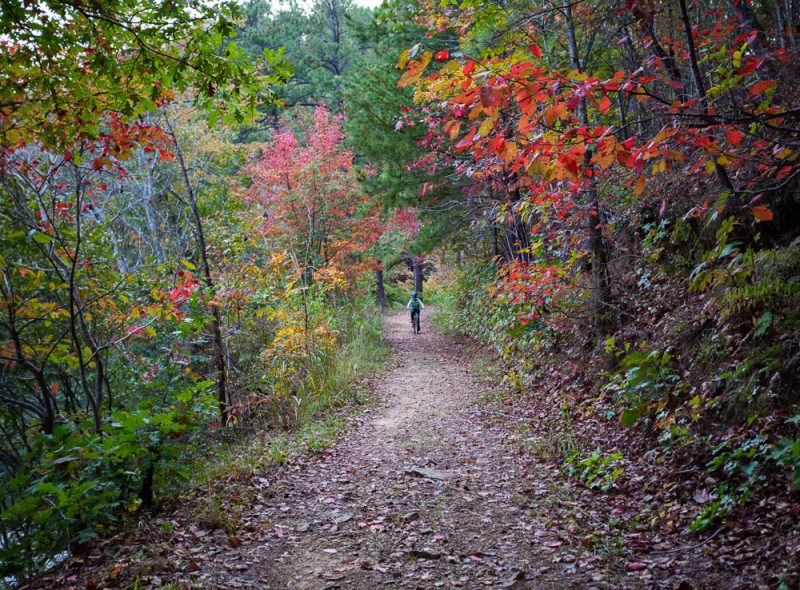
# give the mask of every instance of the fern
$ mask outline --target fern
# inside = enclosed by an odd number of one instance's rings
[[[800,305],[800,247],[794,245],[785,249],[766,250],[755,253],[749,250],[734,261],[740,273],[733,273],[749,277],[745,284],[727,284],[721,298],[723,318],[746,313],[750,314],[767,309],[776,309]]]

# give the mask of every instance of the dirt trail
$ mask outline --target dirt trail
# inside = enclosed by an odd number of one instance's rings
[[[167,518],[98,544],[89,555],[74,557],[23,589],[139,588],[143,589],[360,590],[388,587],[411,589],[464,588],[568,589],[665,588],[748,588],[772,586],[748,583],[739,571],[719,569],[696,543],[680,549],[655,532],[656,552],[637,531],[624,534],[625,494],[594,495],[557,478],[559,466],[540,462],[522,448],[531,435],[513,427],[514,420],[495,421],[480,411],[480,399],[495,386],[491,375],[483,374],[486,360],[462,343],[436,333],[425,320],[421,335],[413,335],[404,312],[387,319],[387,339],[393,351],[393,365],[375,385],[383,405],[351,420],[352,428],[335,447],[315,457],[299,457],[277,469],[218,484],[224,499],[223,514],[236,505],[235,527],[203,525],[205,517],[188,507]]]
[[[193,583],[205,588],[365,589],[389,586],[400,588],[521,588],[591,587],[591,572],[581,572],[575,555],[559,555],[561,541],[538,520],[550,495],[547,475],[525,463],[506,431],[492,426],[473,410],[482,390],[468,350],[432,330],[426,321],[421,335],[412,334],[405,313],[387,319],[387,339],[393,350],[394,366],[376,384],[385,406],[318,461],[283,471],[256,509],[264,533],[237,548],[227,547],[192,575]]]

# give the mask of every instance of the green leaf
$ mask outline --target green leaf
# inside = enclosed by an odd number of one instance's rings
[[[766,311],[759,319],[757,324],[757,328],[753,335],[756,337],[760,337],[768,330],[771,325],[773,321],[773,315],[771,311]]]
[[[627,409],[623,411],[620,417],[620,421],[624,427],[629,428],[633,426],[640,417],[640,413],[638,408],[633,409]]]
[[[35,242],[42,244],[49,244],[53,239],[52,237],[39,231],[35,230],[31,230],[30,235]]]

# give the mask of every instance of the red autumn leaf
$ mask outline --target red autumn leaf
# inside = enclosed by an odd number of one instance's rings
[[[762,94],[769,89],[777,85],[777,80],[763,80],[758,82],[751,87],[749,92],[754,95]]]
[[[760,222],[765,222],[773,220],[774,216],[772,210],[765,206],[761,205],[757,205],[752,208],[752,212],[755,218]]]
[[[465,64],[463,69],[463,73],[465,76],[469,76],[474,72],[475,68],[475,62],[473,61],[469,61],[469,62]]]
[[[497,106],[500,102],[500,98],[493,88],[485,86],[480,88],[480,97],[481,103],[485,109],[486,108]]]
[[[473,139],[475,135],[476,131],[476,127],[474,125],[471,130],[458,142],[455,145],[456,151],[463,151],[469,148],[473,143]]]
[[[736,129],[729,129],[725,135],[729,143],[733,146],[739,145],[745,136],[745,134]]]
[[[605,94],[602,99],[598,105],[598,109],[604,114],[608,113],[612,105],[610,98]]]
[[[450,56],[449,52],[445,50],[440,50],[442,51],[437,52],[434,57],[435,60],[441,62],[446,61],[449,57]]]
[[[535,57],[540,58],[542,57],[542,52],[539,46],[535,44],[531,44],[530,43],[529,48],[531,52]]]
[[[620,164],[627,168],[633,168],[635,164],[635,159],[629,151],[625,150],[618,150],[616,154],[617,159]]]
[[[572,176],[578,177],[578,166],[577,162],[574,158],[570,157],[564,157],[564,163],[566,168]]]
[[[751,56],[749,56],[746,61],[747,61],[746,65],[736,71],[737,75],[743,76],[753,72],[763,63],[763,59],[759,59]]]

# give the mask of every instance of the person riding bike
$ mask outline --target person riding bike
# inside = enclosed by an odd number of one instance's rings
[[[415,334],[420,332],[420,311],[424,309],[424,305],[418,297],[417,291],[411,292],[411,298],[408,303],[407,306],[411,313],[411,320],[412,330]]]

